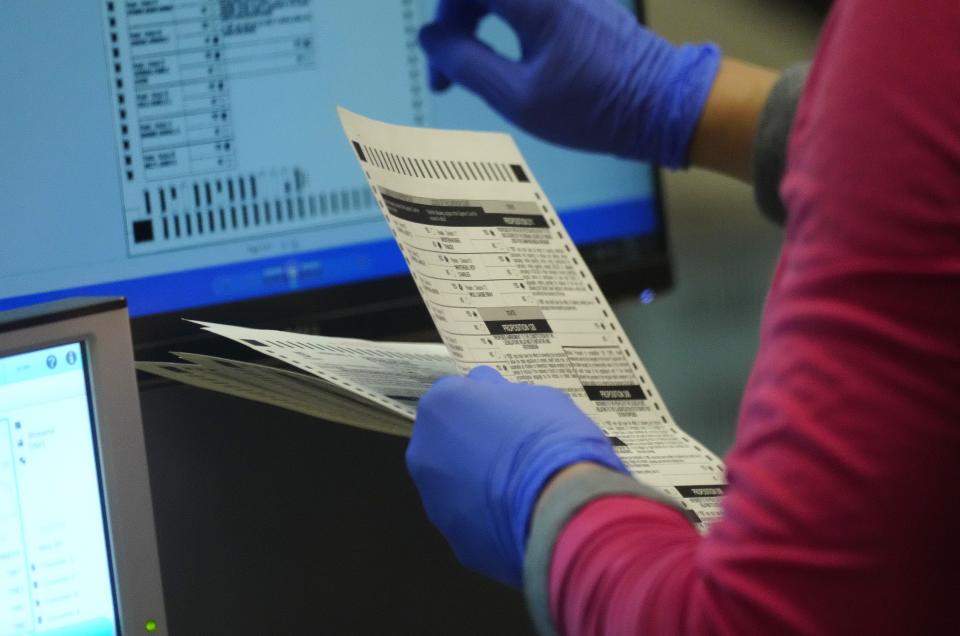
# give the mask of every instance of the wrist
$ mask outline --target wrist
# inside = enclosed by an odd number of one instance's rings
[[[544,501],[548,500],[551,493],[562,488],[569,483],[583,477],[587,474],[601,472],[624,472],[615,470],[603,464],[590,461],[583,461],[569,465],[558,471],[546,482],[532,508],[531,518],[539,512]],[[627,471],[623,474],[631,475]]]
[[[726,57],[722,62],[691,140],[689,156],[692,164],[720,172],[747,182],[751,180],[754,141],[760,116],[779,74],[771,69],[754,65]]]
[[[664,117],[656,119],[665,123],[659,127],[664,132],[658,155],[658,163],[665,167],[675,169],[688,167],[690,162],[690,146],[694,133],[703,114],[721,66],[722,54],[716,45],[710,43],[701,45],[685,44],[677,47],[669,81],[664,90]]]
[[[653,162],[668,168],[683,168],[688,166],[690,143],[706,104],[721,63],[721,52],[715,44],[686,44],[677,46],[655,35],[655,45],[640,48],[634,66],[631,91],[635,97],[628,102],[631,116],[636,124],[636,134],[631,136],[632,146],[628,154],[635,158]]]
[[[521,559],[523,554],[531,519],[537,503],[542,497],[545,490],[561,475],[575,474],[589,467],[629,474],[628,470],[610,446],[606,439],[581,440],[578,444],[546,453],[531,461],[515,483],[511,498],[513,505],[513,532]]]
[[[535,509],[548,495],[552,491],[566,479],[572,478],[594,469],[601,468],[606,468],[601,465],[593,462],[580,462],[568,466],[555,473],[545,485],[540,494]]]

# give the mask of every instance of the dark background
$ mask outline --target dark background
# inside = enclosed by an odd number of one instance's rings
[[[403,462],[405,439],[361,431],[255,403],[184,386],[158,384],[141,393],[169,631],[175,636],[340,634],[363,635],[533,634],[521,595],[459,566],[441,535],[428,522]]]

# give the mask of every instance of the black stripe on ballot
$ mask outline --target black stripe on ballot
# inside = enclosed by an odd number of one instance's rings
[[[391,215],[410,222],[429,225],[459,227],[497,227],[548,228],[546,220],[541,215],[489,213],[485,212],[482,207],[466,205],[440,205],[406,201],[383,193],[383,199]]]
[[[584,385],[584,389],[588,397],[592,401],[644,400],[647,398],[642,387],[637,385]]]

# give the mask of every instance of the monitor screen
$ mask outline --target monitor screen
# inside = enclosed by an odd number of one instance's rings
[[[654,172],[644,164],[563,149],[530,137],[505,122],[484,103],[459,87],[438,95],[427,89],[424,57],[417,43],[417,31],[433,15],[435,3],[428,0],[325,2],[318,0],[4,0],[0,5],[0,36],[6,53],[0,57],[0,121],[5,132],[0,162],[0,309],[72,295],[125,295],[132,316],[150,315],[399,276],[408,271],[338,124],[335,105],[396,124],[511,131],[576,242],[583,246],[620,246],[619,255],[664,258],[663,230],[656,199]],[[519,54],[515,37],[502,22],[488,18],[479,35],[509,57]]]
[[[0,358],[0,607],[0,636],[27,635],[47,633],[93,636],[111,636],[118,633],[99,468],[96,436],[94,430],[84,349],[81,343],[73,343]]]

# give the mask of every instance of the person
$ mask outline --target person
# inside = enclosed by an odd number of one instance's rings
[[[509,383],[490,368],[476,368],[465,378],[442,378],[421,400],[406,460],[428,514],[465,565],[525,589],[533,621],[541,633],[581,634],[954,633],[953,600],[960,583],[959,517],[952,486],[960,482],[960,43],[960,4],[946,0],[837,0],[830,14],[808,76],[803,68],[781,76],[725,58],[711,45],[673,46],[634,22],[615,2],[603,0],[445,0],[421,35],[435,90],[457,83],[475,92],[511,121],[551,141],[682,168],[691,162],[753,180],[764,209],[786,217],[785,241],[764,310],[759,349],[742,401],[736,440],[726,459],[728,484],[721,517],[701,536],[671,502],[628,475],[598,428],[557,389]],[[479,20],[492,11],[513,27],[523,48],[520,60],[503,59],[473,36]]]

